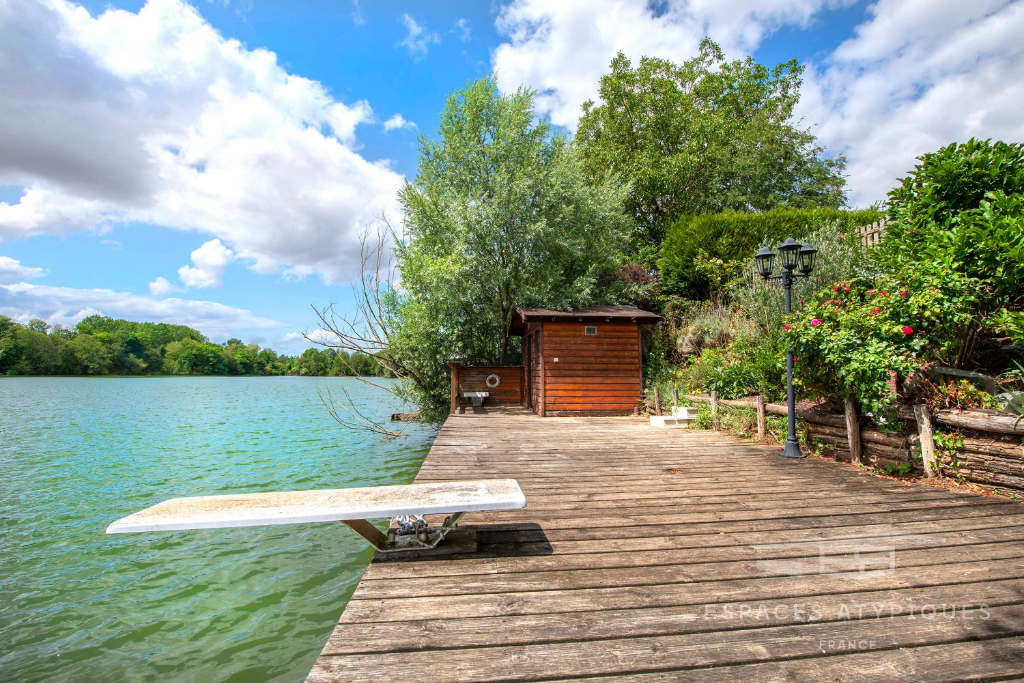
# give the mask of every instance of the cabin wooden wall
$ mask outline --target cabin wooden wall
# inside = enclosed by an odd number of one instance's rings
[[[488,392],[489,396],[485,401],[484,405],[493,404],[521,404],[523,400],[522,388],[523,370],[522,366],[511,366],[477,367],[460,367],[458,377],[460,402],[466,403],[469,399],[461,399],[462,392]],[[499,378],[499,383],[497,387],[489,387],[485,380],[492,374]]]
[[[641,391],[642,375],[639,325],[632,323],[599,323],[546,321],[541,324],[544,387],[543,402],[546,415],[628,415],[640,406],[642,399]],[[584,334],[585,325],[597,327],[597,334],[590,336]],[[537,412],[538,403],[533,403]]]

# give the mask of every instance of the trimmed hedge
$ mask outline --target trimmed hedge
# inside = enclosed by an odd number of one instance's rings
[[[709,297],[708,282],[694,269],[694,260],[701,248],[711,257],[725,261],[752,259],[757,250],[766,242],[774,248],[787,237],[803,238],[826,222],[838,222],[852,233],[855,228],[883,219],[883,213],[876,209],[854,211],[823,209],[780,209],[761,213],[724,213],[682,217],[669,226],[658,260],[659,279],[664,293],[699,300]]]

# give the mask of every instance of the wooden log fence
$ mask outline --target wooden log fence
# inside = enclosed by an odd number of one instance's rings
[[[852,461],[856,463],[860,464],[862,460],[861,439],[861,433],[859,425],[859,420],[854,399],[848,396],[844,402],[845,424],[847,433],[847,437]]]
[[[759,395],[756,398],[757,428],[758,442],[765,442],[767,434],[766,423],[766,416],[765,401],[763,396]]]
[[[1024,420],[992,411],[929,411],[925,405],[902,408],[898,417],[914,424],[912,432],[885,432],[861,427],[855,414],[847,404],[844,416],[797,408],[796,416],[805,423],[811,437],[835,448],[838,459],[876,466],[918,464],[912,456],[915,447],[920,445],[922,453],[920,467],[926,476],[941,476],[943,466],[960,478],[977,484],[1024,493],[1024,442],[1016,437],[1024,437]],[[788,416],[786,405],[766,403],[762,395],[750,400],[721,399],[714,395],[686,395],[688,400],[712,405],[713,415],[718,416],[718,405],[757,411],[758,441],[766,440],[765,414]],[[973,434],[962,435],[955,459],[961,463],[955,466],[946,453],[944,462],[935,441],[934,425],[972,430]]]

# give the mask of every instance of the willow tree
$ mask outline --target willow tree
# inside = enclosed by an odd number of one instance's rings
[[[594,185],[585,171],[579,150],[534,111],[534,92],[522,88],[511,94],[500,94],[492,77],[485,77],[448,96],[436,137],[420,136],[418,174],[400,190],[399,199],[405,215],[403,237],[394,245],[401,282],[397,293],[396,325],[389,339],[389,352],[403,359],[421,381],[413,397],[425,411],[447,405],[446,361],[454,355],[468,363],[501,365],[518,361],[518,346],[510,343],[508,330],[514,308],[521,305],[571,309],[612,300],[614,278],[630,223],[622,208],[628,189],[610,174]]]
[[[705,38],[697,56],[679,65],[663,59],[644,57],[636,67],[621,53],[611,61],[611,71],[600,79],[599,102],[585,102],[577,134],[590,173],[599,178],[608,173],[622,174],[633,184],[627,205],[636,222],[631,244],[635,256],[650,263],[663,239],[665,227],[674,217],[726,211],[761,211],[779,207],[807,208],[812,207],[839,208],[845,204],[843,171],[846,161],[840,156],[827,156],[809,129],[799,127],[791,118],[799,97],[803,67],[794,60],[770,68],[747,59],[728,62],[717,44]]]

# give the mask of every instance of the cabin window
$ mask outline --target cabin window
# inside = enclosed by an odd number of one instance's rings
[[[597,334],[597,330],[596,326],[585,326],[585,335],[595,335]]]

